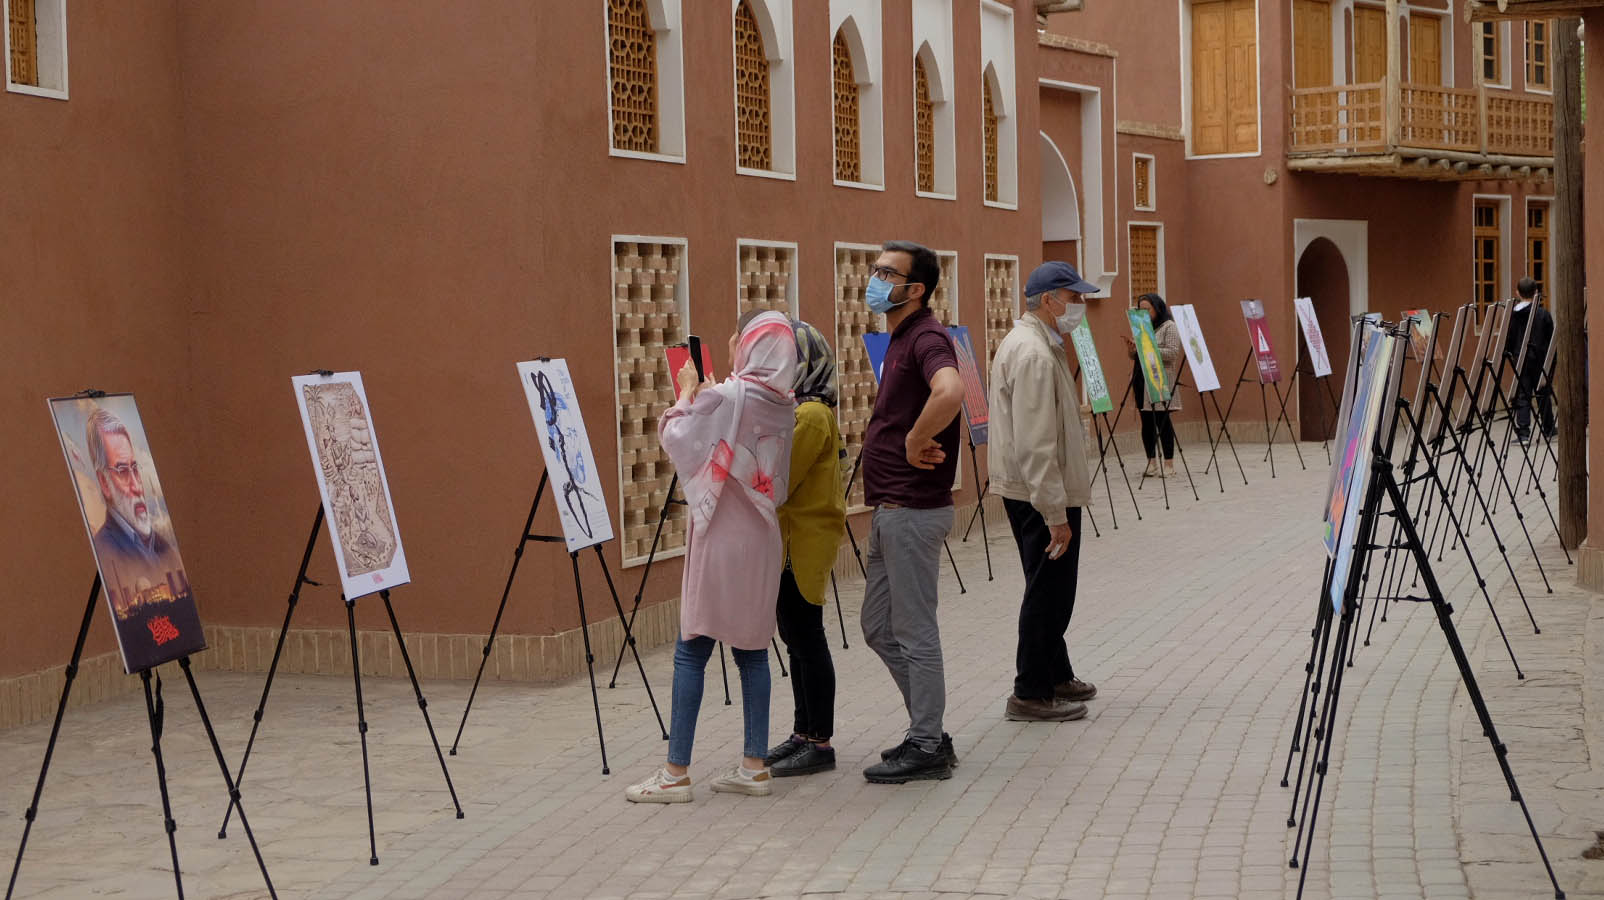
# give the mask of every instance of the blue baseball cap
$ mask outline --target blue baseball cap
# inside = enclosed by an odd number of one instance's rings
[[[1083,279],[1073,266],[1061,261],[1049,261],[1037,267],[1029,276],[1025,290],[1025,296],[1035,296],[1054,290],[1063,289],[1082,294],[1096,294],[1101,290],[1098,286]]]

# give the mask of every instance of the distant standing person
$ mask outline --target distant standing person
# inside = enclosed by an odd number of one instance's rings
[[[846,525],[841,463],[845,453],[834,409],[837,403],[835,359],[825,335],[806,322],[792,321],[798,364],[794,385],[795,423],[789,469],[789,498],[778,508],[785,562],[781,575],[777,607],[778,630],[788,652],[794,705],[794,729],[789,738],[770,749],[765,760],[775,777],[799,776],[835,769],[835,751],[831,744],[836,685],[835,672],[824,624],[825,592]]]
[[[1005,706],[1005,718],[1016,721],[1066,721],[1084,717],[1097,688],[1075,677],[1064,638],[1075,604],[1081,543],[1081,509],[1090,502],[1090,477],[1079,410],[1079,394],[1068,364],[1064,341],[1084,316],[1083,294],[1099,291],[1067,263],[1054,261],[1039,266],[1026,281],[1025,313],[998,345],[991,368],[989,462],[992,491],[1002,496],[1025,574],[1025,589],[1019,616],[1014,689]]]
[[[1175,473],[1173,458],[1175,439],[1171,413],[1181,408],[1179,392],[1174,389],[1183,348],[1178,329],[1164,300],[1158,294],[1148,293],[1138,297],[1137,308],[1149,313],[1170,396],[1156,401],[1147,396],[1141,361],[1132,337],[1126,333],[1121,336],[1133,361],[1132,388],[1139,401],[1143,443],[1148,463],[1145,474],[1150,477],[1161,476],[1156,457],[1158,449],[1162,447],[1164,462],[1162,477],[1173,477]]]
[[[864,640],[879,655],[899,688],[910,717],[904,741],[882,753],[882,761],[864,770],[865,779],[874,783],[903,783],[915,779],[949,779],[956,756],[950,737],[943,731],[946,690],[937,616],[939,552],[954,520],[952,493],[958,459],[959,413],[964,390],[950,336],[927,307],[940,278],[939,260],[931,249],[905,240],[885,243],[865,290],[870,311],[885,315],[890,337],[882,366],[878,393],[861,455],[866,503],[873,508],[866,565],[867,579],[861,618]]]
[[[1551,315],[1544,307],[1536,283],[1530,278],[1523,278],[1516,286],[1520,299],[1515,305],[1508,328],[1505,351],[1520,368],[1513,403],[1516,440],[1525,445],[1530,439],[1532,402],[1535,394],[1543,437],[1552,441],[1557,432],[1552,402],[1552,387],[1542,383],[1545,374],[1543,370],[1547,352],[1554,335],[1554,323]],[[1531,330],[1524,357],[1520,357],[1522,341],[1529,321]]]

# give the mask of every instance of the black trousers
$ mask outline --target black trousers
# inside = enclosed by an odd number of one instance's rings
[[[1069,659],[1065,637],[1075,603],[1081,542],[1081,508],[1068,508],[1067,513],[1073,536],[1067,550],[1055,560],[1048,560],[1049,528],[1044,519],[1030,503],[1004,498],[1004,504],[1020,554],[1025,578],[1025,589],[1019,618],[1014,695],[1022,699],[1047,699],[1054,696],[1054,685],[1074,679],[1074,672]]]
[[[795,709],[793,732],[816,742],[826,742],[833,736],[833,710],[835,698],[836,677],[824,625],[823,606],[809,603],[800,591],[788,565],[782,573],[777,606],[777,624],[780,638],[785,643],[790,663],[790,677]]]
[[[1175,438],[1170,410],[1141,410],[1142,438],[1147,458],[1151,460],[1156,457],[1157,444],[1161,443],[1165,460],[1173,459]]]
[[[1555,430],[1555,421],[1552,399],[1552,391],[1547,387],[1537,390],[1538,378],[1521,378],[1517,384],[1514,402],[1514,424],[1517,434],[1529,435],[1531,430],[1531,410],[1535,392],[1541,429],[1544,434],[1552,434]]]

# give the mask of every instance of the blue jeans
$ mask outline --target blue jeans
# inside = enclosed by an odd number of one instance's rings
[[[698,714],[703,695],[705,669],[718,642],[708,636],[698,636],[688,641],[682,638],[676,642],[668,762],[678,766],[690,766]],[[740,674],[744,721],[744,756],[763,759],[768,751],[768,723],[771,683],[766,648],[754,651],[731,648]]]

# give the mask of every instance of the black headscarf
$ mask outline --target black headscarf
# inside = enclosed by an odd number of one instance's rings
[[[1166,322],[1171,321],[1172,317],[1167,304],[1161,296],[1155,293],[1147,293],[1137,297],[1138,303],[1145,300],[1151,305],[1153,309],[1151,325],[1155,332]]]
[[[797,374],[794,386],[795,402],[799,404],[808,400],[818,400],[833,408],[837,405],[836,378],[836,363],[828,341],[814,326],[799,320],[792,320],[792,328],[797,342]]]

